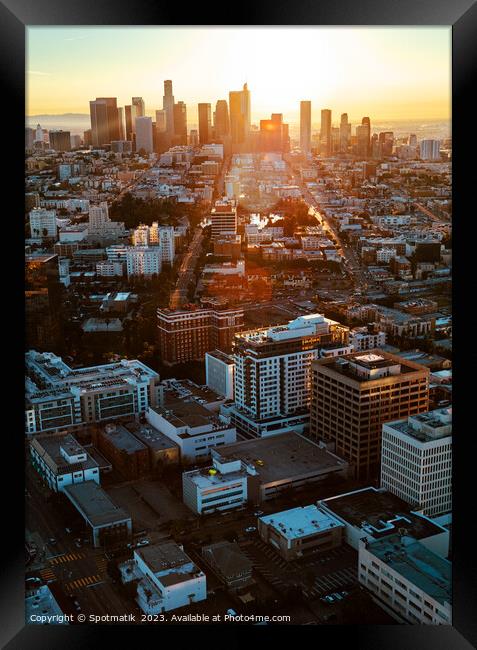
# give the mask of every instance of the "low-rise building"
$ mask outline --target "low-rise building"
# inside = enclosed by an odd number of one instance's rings
[[[364,538],[369,542],[391,536],[399,532],[410,535],[431,550],[444,557],[448,557],[449,547],[449,530],[433,521],[420,512],[411,510],[409,504],[383,488],[366,487],[362,489],[328,498],[318,502],[318,506],[344,524],[345,528],[344,534],[346,543],[356,550],[359,550],[359,541]]]
[[[341,545],[343,537],[344,525],[335,517],[313,505],[298,507],[258,518],[258,529],[261,539],[272,546],[284,560],[289,561],[317,552],[326,551]]]
[[[149,471],[149,453],[147,447],[135,436],[123,426],[118,423],[109,423],[98,430],[96,443],[99,449],[112,463],[114,468],[118,470],[126,479],[133,480],[145,476]]]
[[[365,539],[359,543],[359,582],[369,590],[377,602],[401,622],[416,624],[452,625],[452,600],[451,563],[430,550],[422,543],[407,535],[395,534],[369,543]]]
[[[32,465],[50,489],[56,492],[62,492],[67,485],[79,483],[85,481],[93,481],[100,484],[100,473],[98,464],[78,442],[73,436],[67,433],[35,436],[30,443],[30,454]]]
[[[148,448],[149,454],[149,461],[151,470],[155,470],[170,465],[178,465],[180,461],[180,450],[178,445],[168,437],[149,424],[147,423],[139,423],[134,421],[126,423],[126,428],[143,444]]]
[[[136,602],[145,614],[153,615],[177,609],[206,599],[207,595],[206,576],[184,551],[183,547],[173,542],[161,543],[134,550],[133,559],[118,565],[124,583],[137,581],[137,589]]]
[[[25,619],[28,624],[51,624],[55,625],[62,624],[68,624],[68,621],[63,612],[50,588],[47,584],[35,584],[35,587],[27,590],[25,598]]]
[[[243,467],[240,460],[224,460],[215,456],[212,467],[185,472],[182,476],[183,494],[183,501],[192,511],[198,514],[210,514],[214,512],[238,508],[247,502],[248,494],[247,490],[248,480],[248,473],[247,468]]]
[[[221,541],[202,548],[202,556],[219,578],[226,586],[230,591],[237,591],[249,587],[254,584],[252,577],[252,571],[253,567],[252,563],[248,558],[241,550],[237,543],[224,541]]]
[[[93,481],[87,481],[66,486],[63,492],[91,529],[94,547],[111,547],[130,538],[132,530],[132,523],[131,516],[122,508],[116,505],[105,491]]]

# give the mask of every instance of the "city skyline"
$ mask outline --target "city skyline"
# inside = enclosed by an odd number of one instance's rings
[[[162,107],[163,81],[172,78],[176,96],[188,106],[188,122],[197,123],[197,105],[228,98],[229,91],[241,88],[245,82],[251,91],[251,117],[254,124],[274,111],[283,113],[285,121],[298,123],[300,101],[309,100],[312,104],[311,122],[319,122],[321,108],[332,110],[334,124],[342,112],[347,112],[351,122],[361,121],[361,116],[371,114],[374,120],[427,119],[450,119],[450,28],[164,28],[66,28],[36,27],[27,29],[27,115],[77,113],[86,113],[92,96],[113,96],[118,98],[118,106],[130,104],[132,95],[144,97],[147,115],[152,116]],[[326,66],[305,64],[306,79],[296,73],[296,66],[313,58],[326,61]],[[275,50],[278,38],[285,37],[289,47]],[[205,35],[211,42],[205,49],[200,42]],[[218,59],[214,54],[217,49],[222,53]],[[128,43],[122,38],[127,29]],[[68,86],[67,97],[62,90]]]

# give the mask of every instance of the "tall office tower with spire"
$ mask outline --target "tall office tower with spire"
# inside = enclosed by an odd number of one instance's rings
[[[181,145],[187,145],[187,113],[186,104],[180,100],[179,102],[174,104],[174,112],[173,110],[174,119],[175,143]]]
[[[216,104],[215,117],[215,134],[218,140],[219,139],[229,134],[230,130],[230,124],[228,106],[226,100],[218,100]]]
[[[90,112],[92,135],[92,142],[93,146],[100,146],[111,143],[114,140],[119,140],[119,126],[117,98],[96,98],[96,100],[90,101]]]
[[[311,101],[305,100],[300,102],[300,148],[303,153],[308,154],[311,149]]]
[[[175,134],[174,126],[174,99],[172,85],[172,80],[165,80],[164,83],[163,109],[166,113],[166,132],[171,142]]]
[[[348,114],[344,112],[341,116],[340,127],[340,152],[345,153],[347,152],[351,142],[351,125],[348,120]]]
[[[250,93],[246,82],[241,91],[229,91],[229,98],[230,122],[230,129],[233,145],[244,145],[247,141],[250,129],[251,121],[251,110]]]
[[[210,142],[211,134],[211,103],[199,103],[198,106],[199,135],[199,144],[205,144]]]
[[[332,113],[330,109],[321,109],[321,120],[320,143],[320,154],[327,156],[331,155],[331,119]]]
[[[133,97],[132,99],[132,103],[136,108],[136,117],[144,117],[145,115],[145,103],[142,97]]]
[[[137,116],[136,109],[136,105],[125,105],[125,118],[126,140],[133,140],[133,133],[135,133],[135,121]]]

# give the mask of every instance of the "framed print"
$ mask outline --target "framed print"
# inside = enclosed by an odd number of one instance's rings
[[[464,376],[474,354],[466,312],[470,294],[471,172],[463,153],[471,149],[476,9],[472,2],[381,2],[244,6],[235,26],[225,5],[213,13],[138,2],[109,5],[3,0],[1,7],[9,146],[5,195],[13,196],[15,250],[6,285],[14,287],[24,334],[6,339],[16,359],[5,375],[21,403],[5,407],[15,426],[6,427],[8,466],[16,469],[7,492],[20,521],[8,525],[7,569],[2,583],[3,647],[87,647],[143,632],[185,645],[200,638],[237,647],[250,635],[267,644],[273,636],[331,641],[350,633],[361,648],[469,648],[477,642],[475,564],[467,530],[473,441],[469,411],[472,382]],[[9,323],[20,322],[8,301]],[[25,368],[17,388],[13,369]]]

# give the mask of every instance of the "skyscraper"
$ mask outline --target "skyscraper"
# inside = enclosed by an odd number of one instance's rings
[[[71,138],[70,131],[54,130],[56,131],[49,131],[49,142],[50,148],[59,151],[71,151]]]
[[[272,114],[270,120],[260,120],[260,151],[265,152],[285,152],[289,150],[288,125],[283,123],[283,118],[282,114]]]
[[[90,102],[90,111],[92,135],[92,142],[93,146],[101,146],[109,143],[114,140],[119,140],[119,125],[117,103],[117,98],[96,98],[96,100]]]
[[[387,422],[408,417],[428,410],[429,392],[429,369],[391,354],[374,349],[366,352],[359,352],[340,357],[325,358],[312,362],[312,391],[310,433],[318,439],[335,442],[335,452],[355,465],[357,478],[377,479],[380,463],[382,425]]]
[[[357,150],[358,156],[365,158],[370,155],[371,132],[370,121],[370,117],[362,117],[362,124],[356,128],[357,142]]]
[[[342,153],[346,153],[350,145],[351,139],[351,125],[348,121],[348,114],[344,112],[341,116],[340,127],[340,150]]]
[[[311,101],[305,100],[300,102],[300,148],[303,153],[309,153],[311,149]]]
[[[135,122],[137,115],[136,105],[125,105],[125,127],[126,131],[125,136],[126,140],[132,140],[132,134],[135,133]]]
[[[230,124],[228,106],[226,100],[218,100],[216,104],[215,119],[215,134],[218,140],[224,136],[228,135],[230,131]]]
[[[174,108],[173,112],[174,120],[175,142],[181,145],[187,145],[187,113],[186,104],[180,100],[179,102],[174,104]]]
[[[199,144],[205,144],[210,141],[211,133],[211,103],[199,103],[198,106],[199,135]]]
[[[136,117],[136,151],[140,151],[142,148],[147,153],[152,153],[153,149],[153,141],[152,118],[144,116],[142,117]]]
[[[136,107],[136,117],[141,117],[145,116],[145,103],[142,97],[133,97],[132,100],[132,105]]]
[[[174,99],[172,85],[172,80],[165,80],[164,83],[163,109],[166,113],[166,132],[171,142],[174,136]]]
[[[229,98],[230,120],[230,129],[232,140],[232,144],[245,144],[249,133],[251,121],[250,97],[250,93],[246,82],[241,91],[229,91]]]
[[[328,156],[331,154],[331,119],[332,113],[330,109],[322,109],[321,112],[320,150],[321,155]]]
[[[124,107],[118,107],[118,116],[119,132],[120,140],[125,140],[128,138],[126,137],[125,120],[124,118],[125,114]]]

